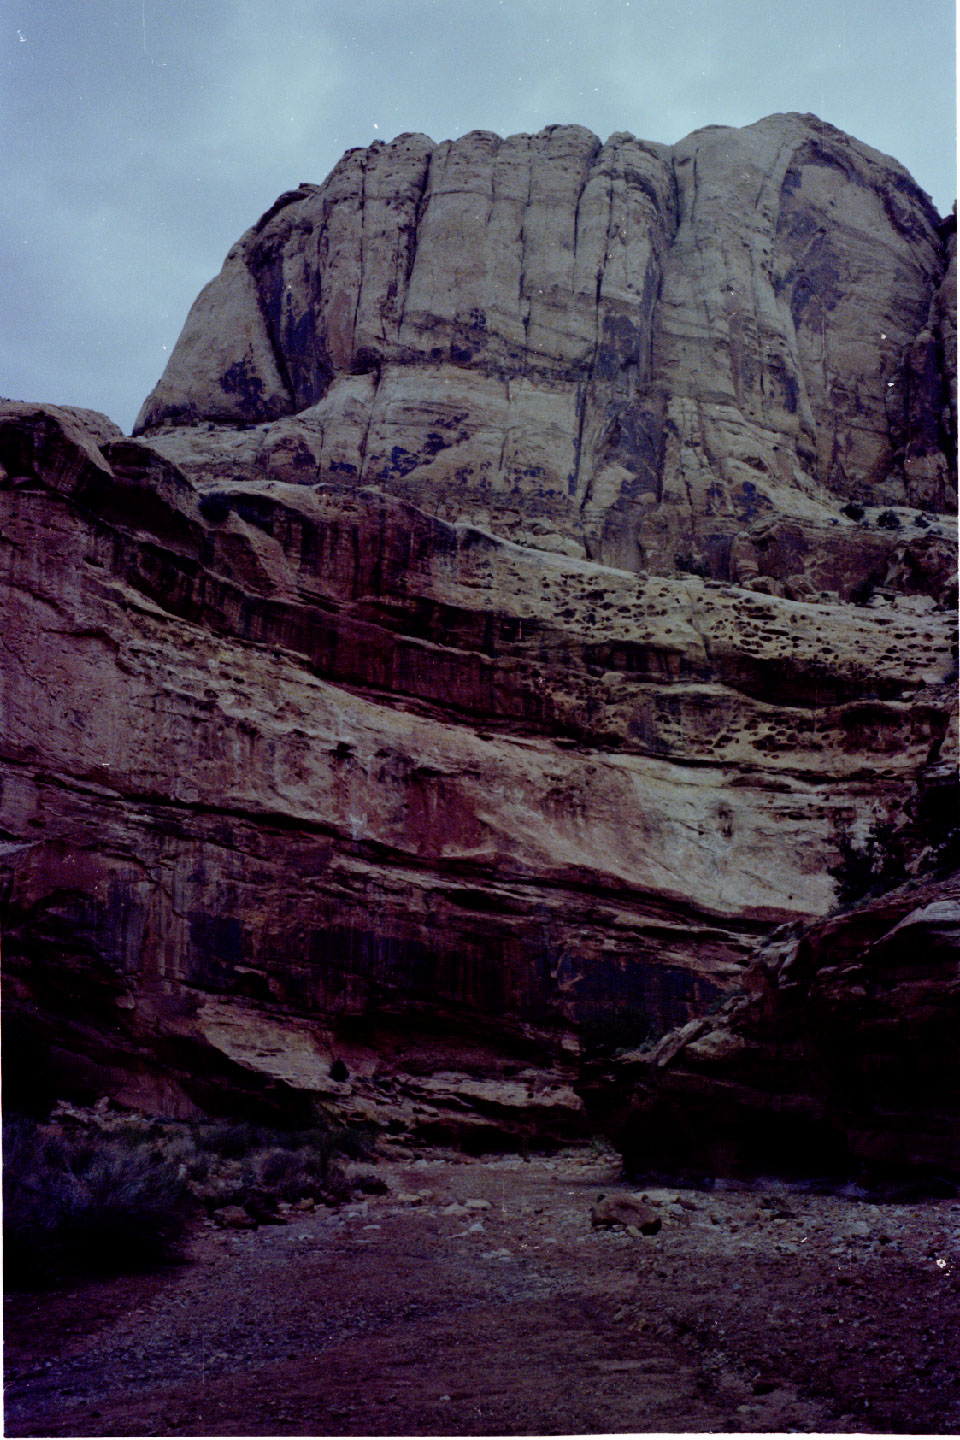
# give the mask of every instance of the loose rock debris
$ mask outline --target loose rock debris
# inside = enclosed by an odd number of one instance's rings
[[[204,1225],[193,1236],[188,1263],[159,1273],[7,1298],[7,1424],[8,1435],[119,1435],[532,1434],[646,1431],[956,1432],[960,1427],[960,1293],[957,1275],[960,1201],[874,1204],[858,1194],[821,1194],[772,1184],[704,1190],[623,1184],[614,1156],[586,1148],[546,1157],[478,1159],[433,1152],[414,1162],[379,1162],[391,1193],[356,1200],[335,1211],[289,1212],[287,1225],[235,1231]],[[657,1234],[634,1236],[645,1209],[660,1219]],[[595,1225],[596,1211],[633,1218]]]

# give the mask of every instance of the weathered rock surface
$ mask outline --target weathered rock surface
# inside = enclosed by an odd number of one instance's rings
[[[956,310],[947,229],[902,168],[810,117],[785,116],[738,131],[711,128],[671,148],[564,127],[506,140],[480,133],[440,147],[417,135],[346,156],[326,183],[286,194],[240,242],[198,302],[132,441],[101,417],[25,404],[0,407],[0,516],[5,584],[2,749],[5,1007],[15,1056],[44,1057],[62,1083],[181,1112],[246,1096],[293,1107],[316,1096],[436,1138],[579,1134],[587,1120],[574,1088],[579,1054],[660,1035],[723,997],[772,927],[826,914],[836,898],[830,867],[954,753],[952,469],[956,427],[949,340]]]
[[[208,446],[170,428],[216,421],[214,449],[236,471],[310,483],[376,484],[452,522],[465,520],[517,540],[650,574],[690,569],[725,581],[803,584],[849,593],[882,563],[861,529],[839,521],[835,498],[940,511],[955,506],[955,382],[949,381],[956,294],[943,223],[903,167],[810,116],[779,115],[745,128],[710,127],[669,148],[617,133],[604,144],[581,127],[553,126],[535,136],[476,133],[437,146],[420,134],[348,153],[325,183],[285,193],[231,251],[223,270],[198,299],[162,379],[137,421],[165,452],[209,474]],[[259,425],[228,438],[222,426]]]
[[[690,1170],[713,1173],[867,1174],[894,1177],[918,1170],[960,1177],[960,1080],[954,1039],[960,1019],[960,872],[940,881],[914,882],[832,919],[773,937],[761,947],[745,975],[742,992],[725,1003],[718,1015],[692,1020],[643,1054],[624,1055],[594,1069],[585,1091],[596,1121],[615,1134],[629,1170]]]

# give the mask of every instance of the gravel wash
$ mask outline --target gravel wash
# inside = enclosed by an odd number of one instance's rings
[[[613,1154],[589,1146],[553,1156],[470,1158],[441,1151],[383,1159],[377,1167],[391,1193],[309,1213],[288,1212],[286,1224],[233,1233],[200,1222],[182,1263],[151,1275],[84,1282],[69,1289],[9,1296],[5,1304],[6,1432],[9,1436],[218,1435],[470,1435],[693,1431],[957,1433],[960,1429],[960,1202],[872,1203],[861,1197],[767,1183],[701,1189],[623,1184]],[[593,1227],[590,1212],[599,1195],[639,1194],[663,1219],[656,1234]]]

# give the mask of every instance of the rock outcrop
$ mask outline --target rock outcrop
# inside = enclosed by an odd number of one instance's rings
[[[172,458],[209,463],[193,436],[164,437],[164,429],[215,421],[221,457],[230,424],[261,427],[230,438],[228,466],[287,480],[379,486],[452,522],[467,521],[519,541],[650,574],[692,569],[716,579],[852,592],[880,563],[874,546],[837,521],[836,500],[941,511],[955,505],[955,391],[948,374],[955,297],[940,218],[902,167],[810,116],[772,116],[743,130],[712,126],[669,148],[617,133],[604,144],[584,128],[553,126],[533,137],[476,132],[438,146],[419,134],[347,153],[326,183],[285,193],[231,251],[222,271],[197,300],[167,369],[137,421]]]
[[[587,1122],[574,1088],[580,1053],[659,1036],[722,999],[772,928],[831,910],[836,862],[955,752],[953,676],[955,370],[947,362],[955,308],[948,229],[901,167],[810,117],[781,116],[740,131],[711,128],[672,148],[565,127],[505,140],[483,133],[437,147],[420,135],[347,155],[325,184],[286,193],[239,243],[197,303],[131,440],[100,416],[7,402],[0,411],[5,600],[1,798],[6,1010],[15,1055],[45,1056],[57,1081],[174,1111],[227,1106],[231,1094],[294,1108],[320,1098],[437,1137],[578,1133]]]
[[[584,1088],[594,1121],[615,1137],[629,1171],[687,1171],[714,1174],[858,1175],[868,1179],[896,1179],[925,1170],[931,1178],[960,1177],[960,1076],[954,1039],[960,1019],[960,871],[940,881],[913,882],[828,921],[778,934],[763,944],[744,977],[742,990],[713,1016],[690,1021],[644,1053],[627,1054],[592,1067]]]

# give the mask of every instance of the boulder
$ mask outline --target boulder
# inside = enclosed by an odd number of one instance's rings
[[[219,1208],[213,1212],[213,1219],[218,1228],[234,1230],[255,1230],[258,1226],[258,1219],[249,1213],[245,1208],[238,1205],[232,1205]]]
[[[635,1234],[651,1236],[657,1234],[662,1227],[662,1218],[655,1209],[640,1197],[627,1194],[620,1194],[611,1196],[600,1196],[591,1209],[591,1226],[596,1229],[622,1228]]]

